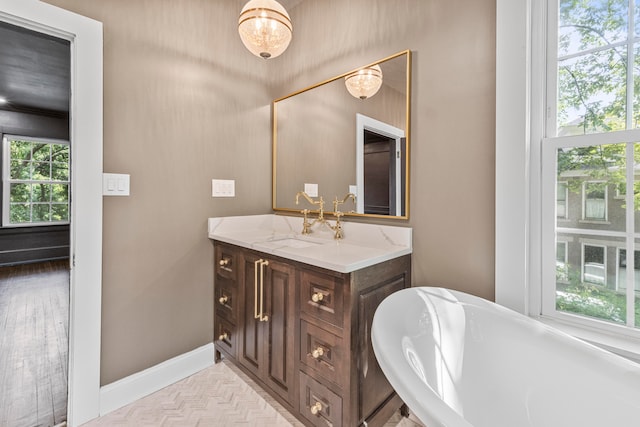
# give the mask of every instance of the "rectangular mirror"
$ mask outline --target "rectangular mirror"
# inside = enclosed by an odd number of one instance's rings
[[[346,215],[409,219],[409,150],[411,67],[411,52],[407,50],[351,71],[273,101],[273,210],[278,211],[300,211],[305,208],[312,208],[304,200],[296,207],[295,194],[305,190],[305,184],[317,184],[318,196],[323,196],[328,209],[335,198],[342,200],[348,192],[356,195],[356,203],[349,200],[340,208]],[[351,94],[345,85],[346,79],[369,71],[382,73],[382,83],[375,94],[361,98]]]

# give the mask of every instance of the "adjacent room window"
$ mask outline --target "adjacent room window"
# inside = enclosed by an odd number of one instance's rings
[[[578,2],[571,0],[548,0],[548,22],[546,83],[547,93],[545,136],[542,142],[542,183],[543,192],[542,229],[543,255],[542,314],[611,331],[620,331],[620,325],[626,326],[625,333],[639,335],[635,329],[640,327],[640,299],[636,298],[640,258],[628,256],[640,242],[640,195],[635,175],[640,169],[640,0],[618,0]],[[569,206],[575,206],[577,216],[581,196],[581,216],[578,221],[566,221]]]
[[[33,138],[9,135],[4,135],[3,140],[3,226],[8,227],[59,224],[65,224],[69,222],[69,189],[70,153],[68,141]]]

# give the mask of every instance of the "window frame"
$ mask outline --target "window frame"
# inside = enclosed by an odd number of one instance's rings
[[[67,145],[69,148],[69,156],[71,153],[69,140],[35,137],[12,134],[4,134],[2,137],[2,156],[3,160],[2,167],[2,228],[11,228],[34,227],[67,225],[70,224],[71,206],[71,160],[69,157],[68,167],[69,175],[65,181],[52,180],[50,175],[50,180],[27,180],[11,179],[11,160],[10,149],[11,141],[18,140],[51,145]],[[11,185],[16,183],[35,184],[47,184],[51,185],[60,184],[66,184],[68,193],[67,196],[67,208],[68,216],[67,220],[61,221],[33,221],[21,223],[12,223],[10,216],[10,207]],[[54,203],[50,200],[47,204],[51,207]],[[29,205],[33,206],[35,204],[30,200]]]
[[[532,131],[532,144],[539,144],[541,153],[540,162],[540,211],[532,210],[532,215],[540,225],[541,235],[532,239],[532,245],[539,245],[542,254],[539,259],[540,280],[532,283],[529,299],[540,302],[532,306],[529,313],[551,322],[559,322],[572,328],[579,328],[618,337],[624,340],[640,340],[640,325],[634,325],[634,304],[633,275],[627,276],[627,323],[623,325],[562,311],[556,310],[556,291],[555,264],[555,235],[562,229],[557,226],[556,207],[557,150],[563,148],[585,147],[610,144],[626,144],[626,164],[634,164],[634,144],[640,142],[640,129],[632,129],[629,122],[632,113],[627,115],[627,129],[605,133],[590,133],[582,135],[556,136],[557,122],[557,44],[558,0],[545,0],[533,14],[532,34],[537,34],[532,43],[537,43],[537,53],[542,64],[539,68],[531,67],[536,81],[546,87],[545,98],[537,105],[532,103],[531,114],[543,122],[539,135]],[[640,237],[635,231],[633,209],[630,213],[625,211],[625,231],[583,230],[589,235],[601,237],[613,236],[627,238],[624,247],[628,253],[633,253],[636,240]],[[626,167],[626,193],[624,198],[627,206],[634,206],[633,188],[634,178],[634,167]],[[583,183],[582,198],[582,222],[601,224],[607,220],[585,219],[585,188]],[[608,186],[605,186],[605,217],[608,217]],[[584,277],[584,248],[583,244],[581,264],[581,277]],[[632,94],[627,96],[627,105],[632,105]],[[633,271],[633,259],[626,266]],[[636,344],[633,351],[639,354],[640,347]],[[607,251],[605,246],[605,282]],[[632,52],[634,43],[626,50]],[[540,299],[533,296],[537,292]]]

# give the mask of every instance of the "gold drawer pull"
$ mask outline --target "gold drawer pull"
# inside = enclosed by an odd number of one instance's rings
[[[218,337],[219,341],[228,340],[229,338],[229,336],[227,332],[226,332],[222,334]]]
[[[324,298],[324,294],[321,292],[316,292],[311,296],[312,301],[317,303],[323,300]]]
[[[264,314],[264,267],[269,265],[269,262],[266,260],[260,259],[254,262],[254,318],[262,322],[264,321],[268,321],[268,316]],[[258,274],[259,276],[259,291],[258,288]]]
[[[224,295],[219,298],[219,303],[223,305],[227,303],[229,300],[229,298],[225,295]]]
[[[323,407],[321,402],[317,402],[309,408],[312,415],[316,415],[320,412],[322,411]]]
[[[324,349],[321,347],[317,347],[317,348],[313,350],[311,354],[314,359],[318,359],[322,356],[324,355]]]
[[[225,267],[223,266],[228,266],[230,262],[230,259],[228,258],[224,258],[219,261],[219,265]]]

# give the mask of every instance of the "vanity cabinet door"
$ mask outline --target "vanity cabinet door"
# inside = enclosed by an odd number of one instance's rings
[[[294,370],[294,361],[295,281],[295,269],[289,265],[245,251],[243,263],[244,281],[243,322],[239,347],[239,362],[260,378],[275,392],[288,401],[293,400]]]

